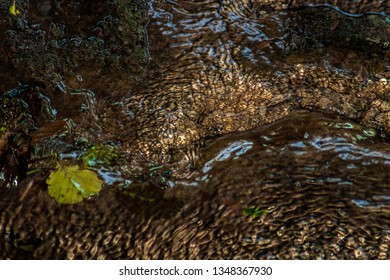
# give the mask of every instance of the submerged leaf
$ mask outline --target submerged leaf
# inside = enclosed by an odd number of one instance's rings
[[[52,172],[47,180],[48,187],[48,191],[49,195],[53,197],[58,203],[67,204],[72,204],[80,202],[85,198],[92,196],[101,191],[102,181],[98,178],[96,173],[90,170],[85,170],[87,169],[80,170],[78,165],[62,167],[58,163],[57,170]]]
[[[250,206],[252,207],[244,208],[243,209],[243,213],[247,215],[248,216],[255,218],[259,218],[269,212],[265,209],[262,209],[258,207]]]
[[[89,148],[82,157],[83,163],[85,167],[95,167],[104,165],[109,166],[114,165],[118,163],[122,160],[122,158],[118,151],[117,147],[111,145],[105,144],[98,144]]]

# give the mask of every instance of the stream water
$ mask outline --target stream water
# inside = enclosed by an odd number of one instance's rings
[[[179,183],[188,188],[203,188],[212,194],[213,200],[222,207],[226,217],[236,221],[241,245],[255,247],[254,258],[332,258],[337,256],[343,258],[388,258],[390,195],[390,145],[376,136],[376,131],[345,120],[329,118],[319,114],[304,112],[298,112],[270,125],[246,132],[232,134],[208,141],[203,150],[198,170],[190,178]],[[243,213],[253,217],[248,228],[248,220],[239,220]],[[259,214],[260,218],[256,218],[255,209],[259,212],[266,209],[266,214]],[[374,247],[382,248],[376,252]]]
[[[381,0],[370,5],[352,6],[308,5],[284,6],[277,9],[266,1],[201,1],[148,1],[148,21],[146,27],[149,59],[143,75],[123,94],[106,98],[101,94],[96,96],[97,102],[89,95],[87,110],[94,112],[81,121],[75,118],[76,128],[110,142],[118,142],[123,154],[130,155],[126,165],[101,174],[107,183],[102,193],[76,205],[57,205],[40,182],[36,188],[29,183],[25,189],[8,191],[5,197],[20,197],[14,201],[0,200],[0,231],[6,241],[2,243],[1,258],[47,258],[230,259],[390,259],[390,144],[388,140],[390,77],[388,49],[390,40],[388,10]],[[140,182],[131,177],[133,165],[139,170],[140,157],[155,164],[145,168],[148,178]],[[79,151],[59,152],[63,159],[76,159]],[[121,185],[121,191],[112,188]]]

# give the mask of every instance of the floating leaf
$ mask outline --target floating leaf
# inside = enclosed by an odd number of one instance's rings
[[[252,207],[244,208],[243,209],[243,213],[254,218],[259,218],[269,212],[265,209],[262,209],[258,207],[250,206]]]
[[[16,16],[20,14],[20,12],[16,7],[16,0],[14,0],[13,4],[9,7],[9,13],[14,16]]]
[[[48,191],[49,195],[53,197],[58,203],[67,204],[72,204],[80,202],[85,198],[92,196],[96,194],[101,190],[102,182],[97,176],[95,172],[86,169],[80,170],[78,165],[62,167],[59,163],[57,166],[57,170],[52,172],[46,182],[48,185]]]

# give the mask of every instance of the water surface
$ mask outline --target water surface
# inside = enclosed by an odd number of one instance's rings
[[[103,191],[80,204],[60,205],[48,196],[45,180],[50,172],[49,161],[34,161],[29,165],[44,171],[0,190],[1,258],[121,259],[389,259],[390,223],[390,147],[388,139],[390,116],[389,23],[386,1],[335,1],[335,6],[319,5],[330,1],[314,1],[308,6],[299,1],[265,4],[261,1],[148,1],[148,18],[145,28],[147,51],[145,67],[136,78],[117,82],[112,78],[96,82],[94,92],[88,89],[74,90],[54,74],[55,90],[46,96],[39,95],[39,102],[46,104],[53,122],[48,123],[39,106],[33,108],[39,117],[27,117],[37,128],[31,135],[33,144],[50,144],[64,164],[78,164],[79,156],[90,146],[107,143],[124,158],[107,156],[110,163],[98,170],[99,176],[106,181]],[[8,134],[2,134],[2,145],[8,141]],[[25,110],[25,100],[17,109]]]

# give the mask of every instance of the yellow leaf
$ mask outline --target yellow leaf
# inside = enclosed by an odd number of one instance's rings
[[[16,0],[14,0],[13,4],[9,7],[9,13],[14,16],[16,16],[20,14],[20,12],[16,7]]]
[[[72,204],[80,202],[85,198],[92,196],[100,192],[102,185],[102,181],[98,178],[96,173],[90,170],[85,170],[87,169],[80,170],[78,165],[61,167],[58,163],[57,169],[51,173],[49,177],[46,181],[48,185],[48,191],[49,195],[55,199],[58,203],[65,204]]]

